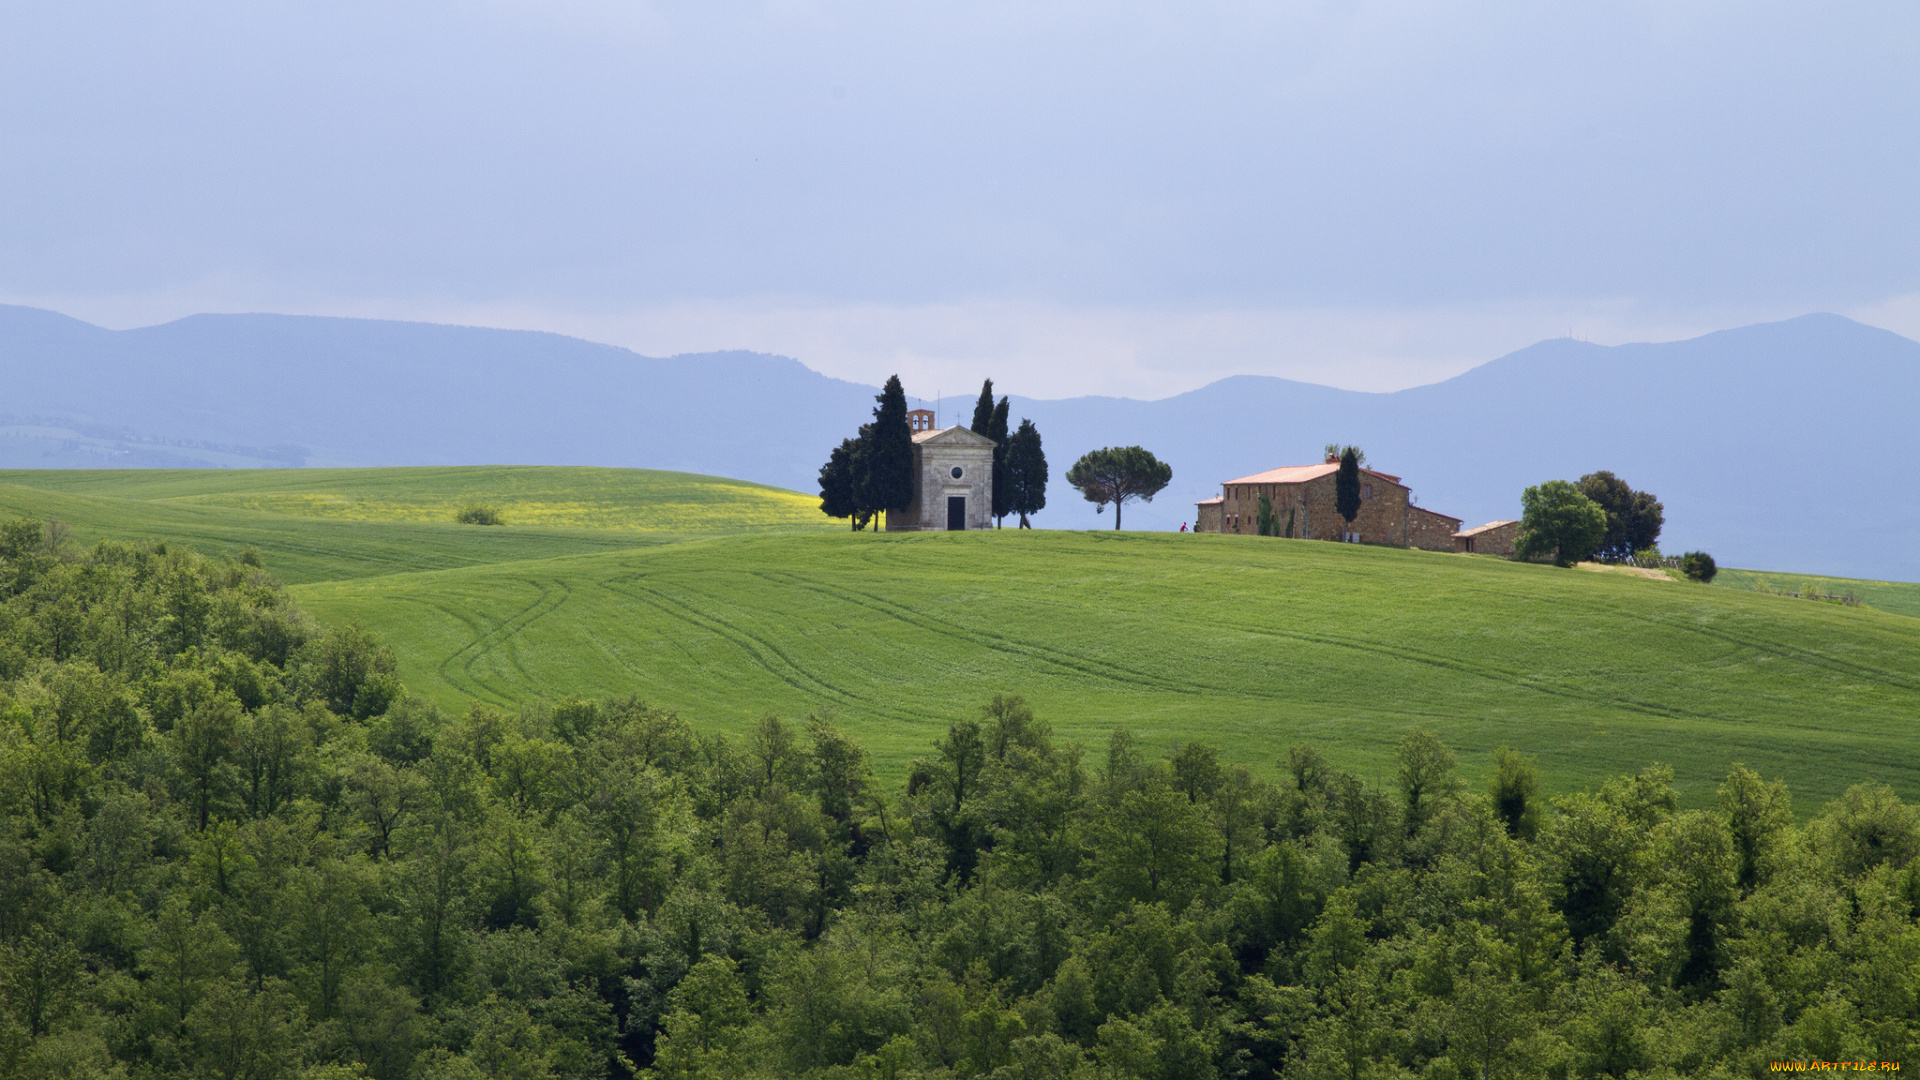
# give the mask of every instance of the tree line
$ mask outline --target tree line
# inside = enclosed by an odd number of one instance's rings
[[[913,439],[903,387],[897,375],[889,378],[877,400],[872,420],[834,449],[819,473],[822,512],[830,517],[848,519],[854,531],[862,530],[880,514],[905,511],[914,499]],[[993,441],[990,515],[1000,527],[1008,515],[1018,516],[1018,528],[1031,528],[1030,517],[1045,508],[1048,468],[1039,432],[1030,420],[1023,418],[1018,428],[1009,434],[1009,398],[994,399],[992,379],[986,379],[975,407],[970,430]]]
[[[1430,732],[1407,731],[1378,783],[1341,769],[1306,744],[1255,771],[1196,741],[1152,749],[1121,728],[1097,748],[1061,739],[1018,697],[999,696],[947,725],[897,787],[876,779],[863,748],[828,721],[764,719],[739,737],[694,730],[674,714],[631,699],[561,701],[447,714],[405,693],[389,648],[361,628],[322,626],[298,610],[250,552],[218,560],[159,543],[75,546],[36,521],[0,527],[0,1076],[20,1077],[446,1080],[652,1077],[841,1080],[1208,1080],[1221,1077],[1486,1079],[1760,1075],[1774,1059],[1907,1060],[1920,1032],[1920,816],[1884,785],[1860,784],[1803,822],[1783,784],[1735,766],[1704,808],[1682,810],[1668,769],[1654,767],[1550,798],[1528,756],[1498,751],[1484,787],[1465,782],[1453,752]]]
[[[1523,513],[1516,553],[1521,558],[1548,559],[1563,567],[1591,559],[1622,561],[1633,558],[1661,557],[1657,542],[1665,521],[1663,505],[1653,493],[1638,491],[1609,471],[1602,470],[1582,476],[1577,484],[1556,480],[1525,489],[1522,498]],[[1689,579],[1710,583],[1718,569],[1708,553],[1692,551],[1680,557],[1680,568]]]

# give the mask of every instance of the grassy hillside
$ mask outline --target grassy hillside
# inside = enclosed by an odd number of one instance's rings
[[[1920,583],[1876,581],[1733,569],[1722,569],[1715,577],[1714,584],[1721,587],[1775,593],[1818,593],[1844,596],[1851,593],[1868,605],[1881,610],[1920,618]]]
[[[229,470],[0,470],[0,515],[58,516],[81,538],[151,536],[188,543],[211,553],[255,545],[284,581],[307,582],[499,563],[668,542],[694,536],[780,529],[826,531],[835,527],[818,513],[817,499],[775,488],[722,478],[643,470],[543,467],[462,467],[448,468]],[[457,509],[475,501],[501,509],[506,527],[465,526],[452,521]]]
[[[214,553],[255,545],[305,604],[327,619],[358,619],[393,640],[412,688],[458,710],[471,696],[503,704],[531,697],[631,693],[677,708],[704,727],[736,728],[765,713],[833,715],[867,743],[895,776],[949,720],[996,692],[1024,693],[1062,733],[1098,744],[1120,722],[1156,745],[1206,738],[1234,758],[1268,767],[1289,743],[1310,739],[1342,762],[1387,777],[1393,740],[1414,723],[1442,732],[1473,772],[1503,742],[1539,755],[1548,783],[1563,791],[1656,759],[1675,764],[1688,797],[1698,800],[1736,759],[1791,781],[1808,806],[1867,776],[1920,796],[1913,727],[1920,714],[1920,621],[1888,612],[1920,612],[1920,586],[1816,579],[1887,610],[1806,602],[1749,591],[1764,577],[1727,569],[1715,588],[1426,553],[1238,537],[1046,532],[891,536],[847,533],[796,493],[708,477],[629,470],[531,468],[354,470],[0,472],[0,515],[59,516],[79,538],[156,536]],[[510,525],[491,529],[451,523],[453,510],[474,500],[500,507]]]
[[[1006,533],[730,537],[660,547],[299,587],[300,602],[329,619],[361,619],[395,640],[409,685],[448,704],[570,694],[632,693],[680,709],[699,724],[735,728],[766,712],[834,716],[896,771],[950,719],[998,691],[1023,693],[1063,734],[1095,741],[1120,722],[1155,744],[1206,738],[1237,759],[1268,765],[1293,741],[1312,740],[1343,761],[1387,776],[1393,740],[1415,723],[1435,729],[1475,764],[1504,743],[1538,754],[1551,781],[1569,787],[1654,760],[1675,764],[1684,792],[1698,801],[1736,760],[1789,780],[1812,801],[1868,776],[1920,794],[1920,764],[1911,750],[1920,703],[1920,622],[1875,610],[1813,604],[1746,592],[1410,551],[1213,536]]]

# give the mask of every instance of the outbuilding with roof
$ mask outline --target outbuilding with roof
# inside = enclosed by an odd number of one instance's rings
[[[1515,556],[1520,522],[1513,520],[1499,520],[1471,529],[1453,533],[1454,551],[1462,553],[1491,554],[1509,558]]]

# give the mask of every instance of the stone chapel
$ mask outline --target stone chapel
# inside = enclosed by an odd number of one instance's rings
[[[907,414],[912,433],[914,466],[913,500],[905,511],[886,513],[886,531],[954,531],[992,528],[993,485],[992,460],[996,442],[965,427],[934,428],[935,414],[929,410],[913,410]]]

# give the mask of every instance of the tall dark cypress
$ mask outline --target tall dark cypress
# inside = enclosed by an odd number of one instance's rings
[[[1346,522],[1348,533],[1361,507],[1360,455],[1355,447],[1349,446],[1342,450],[1336,475],[1336,510]]]
[[[1010,512],[1019,515],[1019,528],[1031,528],[1029,516],[1044,509],[1047,478],[1047,464],[1040,435],[1030,420],[1025,418],[1008,441],[1006,467]]]
[[[1001,520],[1012,511],[1012,493],[1007,468],[1009,445],[1009,413],[1010,399],[1003,396],[992,411],[987,436],[994,440],[992,464],[992,511],[996,521],[996,528],[1001,527]]]
[[[853,531],[860,531],[874,518],[876,511],[870,500],[871,484],[871,469],[874,423],[868,423],[861,426],[855,439],[849,441],[849,459],[853,501],[852,526]]]
[[[983,436],[992,437],[990,433],[995,404],[992,379],[988,378],[983,383],[983,387],[975,406],[969,429],[974,432]]]
[[[888,379],[881,394],[877,395],[873,421],[863,438],[867,444],[861,502],[872,512],[893,512],[905,510],[913,500],[913,467],[912,434],[908,423],[905,393],[896,374]]]
[[[1020,528],[1034,528],[1026,519],[1046,509],[1046,453],[1041,446],[1041,431],[1028,419],[1021,419],[1019,428],[1006,442],[1006,489],[1012,498],[1012,511],[1020,515]]]

